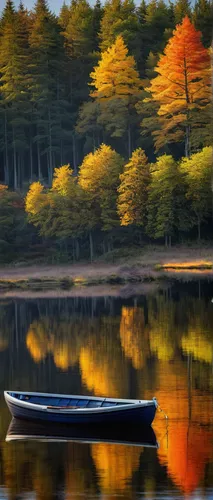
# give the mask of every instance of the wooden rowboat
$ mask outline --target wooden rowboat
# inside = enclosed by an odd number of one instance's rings
[[[32,422],[13,418],[9,426],[5,440],[6,442],[17,441],[59,442],[99,443],[121,444],[125,445],[149,447],[154,448],[158,448],[158,443],[154,431],[152,427],[138,424],[131,426],[124,424],[117,423],[115,424],[89,424],[85,426],[76,424],[70,425],[55,423],[51,423],[48,425],[42,421]]]
[[[99,397],[56,394],[30,392],[8,391],[4,391],[4,397],[12,416],[17,418],[36,421],[41,420],[48,422],[53,422],[77,424],[82,423],[114,423],[118,422],[122,423],[138,423],[147,425],[151,425],[156,413],[157,403],[156,399],[148,400],[139,400],[104,398]]]

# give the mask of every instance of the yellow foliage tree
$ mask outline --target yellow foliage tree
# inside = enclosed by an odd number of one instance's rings
[[[92,79],[91,86],[95,87],[95,90],[91,92],[91,96],[99,101],[102,106],[107,105],[104,109],[105,111],[109,110],[109,106],[112,101],[114,102],[111,108],[112,109],[123,104],[122,109],[119,108],[119,113],[117,118],[117,122],[121,116],[123,121],[125,118],[125,108],[128,112],[127,122],[126,124],[128,131],[128,145],[129,157],[131,154],[131,120],[130,116],[131,108],[134,109],[134,106],[140,94],[141,84],[134,57],[128,55],[128,50],[123,40],[122,36],[119,35],[116,39],[115,43],[108,49],[102,53],[101,59],[90,75]],[[108,118],[110,121],[110,112]]]
[[[122,170],[123,160],[120,155],[109,146],[102,144],[100,148],[93,153],[88,154],[84,159],[79,172],[79,184],[86,194],[90,214],[87,226],[91,230],[97,226],[101,227],[104,231],[109,231],[120,223],[117,213],[116,203],[117,197],[117,190],[119,183],[119,176]],[[91,237],[90,239],[91,261],[93,252]]]

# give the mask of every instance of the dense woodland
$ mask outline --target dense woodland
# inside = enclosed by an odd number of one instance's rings
[[[189,238],[211,235],[212,218],[211,169],[212,150],[211,70],[211,48],[213,3],[207,0],[197,0],[192,8],[188,0],[178,0],[174,3],[152,0],[148,4],[143,0],[137,8],[132,0],[111,0],[102,5],[99,1],[92,7],[84,0],[73,0],[70,5],[64,4],[58,18],[51,13],[45,0],[37,0],[33,11],[29,13],[21,2],[17,11],[11,0],[7,0],[0,22],[0,256],[13,258],[24,249],[42,245],[61,255],[75,259],[93,257],[125,244],[163,239],[167,245]]]

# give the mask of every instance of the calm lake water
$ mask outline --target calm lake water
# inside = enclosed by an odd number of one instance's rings
[[[109,296],[98,298],[35,298],[27,299],[9,297],[0,299],[0,499],[32,499],[42,500],[80,498],[119,499],[213,499],[213,283],[202,281],[193,283],[163,284],[161,289],[149,288],[147,293],[116,298]],[[159,447],[137,446],[128,443],[131,438],[131,429],[126,431],[126,444],[101,442],[95,443],[26,441],[6,442],[5,439],[11,419],[3,398],[3,389],[24,390],[99,395],[126,398],[151,399],[154,395],[169,418],[167,424],[163,413],[157,412],[153,427]]]

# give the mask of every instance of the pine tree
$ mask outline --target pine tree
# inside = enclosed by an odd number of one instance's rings
[[[23,180],[23,152],[28,149],[26,133],[28,124],[29,108],[29,82],[28,78],[29,58],[28,36],[27,27],[23,21],[23,12],[16,13],[12,1],[8,0],[3,15],[1,34],[0,73],[0,80],[2,100],[1,101],[1,112],[4,123],[4,138],[5,144],[4,149],[5,181],[11,183],[15,189],[20,186]],[[9,158],[13,168],[13,172],[9,173]]]
[[[190,200],[193,212],[195,216],[195,225],[197,222],[198,234],[198,240],[200,240],[201,234],[201,223],[205,221],[212,213],[212,194],[211,189],[212,167],[212,147],[207,147],[198,153],[194,154],[189,158],[183,159],[180,165],[180,170],[184,173],[186,186],[186,197]]]
[[[120,185],[118,189],[118,200],[117,204],[118,208],[118,213],[120,217],[121,225],[125,226],[132,224],[145,228],[147,221],[147,212],[148,190],[150,179],[150,171],[147,158],[143,150],[138,149],[134,151],[130,160],[124,167],[124,171],[120,176]]]
[[[90,216],[88,220],[88,226],[92,229],[99,226],[105,231],[110,231],[113,227],[118,226],[119,222],[116,209],[117,189],[119,182],[119,176],[122,169],[123,161],[119,154],[114,151],[110,147],[103,144],[102,146],[93,153],[91,153],[85,157],[79,171],[79,184],[85,192],[87,194],[90,206]]]
[[[187,16],[176,29],[157,65],[156,70],[158,76],[151,81],[151,86],[146,90],[152,94],[153,100],[160,105],[158,110],[160,129],[153,132],[155,139],[156,148],[160,148],[167,142],[180,142],[185,138],[185,155],[189,156],[191,148],[191,131],[194,122],[193,113],[202,111],[206,109],[210,102],[210,57],[208,51],[203,46],[200,40],[200,34],[195,29]]]
[[[64,31],[66,31],[69,21],[70,15],[70,10],[66,3],[64,2],[61,8],[59,15],[59,23],[63,30]]]
[[[180,24],[187,15],[190,19],[191,15],[190,0],[177,0],[174,6],[175,22],[175,24]]]
[[[194,7],[193,16],[192,15],[194,25],[197,30],[201,31],[202,35],[202,40],[204,47],[208,48],[211,44],[212,38],[212,31],[213,9],[213,3],[208,0],[197,0],[195,3]]]
[[[163,155],[157,159],[156,163],[152,165],[151,172],[151,181],[149,193],[148,208],[148,218],[147,233],[153,238],[160,238],[164,237],[166,246],[171,243],[171,239],[175,231],[179,226],[177,205],[179,200],[178,199],[177,192],[180,185],[180,177],[176,163],[172,157],[167,155]]]
[[[36,130],[34,141],[35,139],[37,150],[38,178],[47,177],[49,183],[51,182],[56,155],[60,155],[61,137],[63,134],[61,121],[64,110],[64,84],[63,80],[64,72],[64,58],[63,39],[56,18],[50,13],[45,0],[37,0],[31,33],[30,34],[30,43],[32,55],[31,72],[32,83],[31,87],[32,101],[34,108],[34,119]],[[46,163],[40,161],[42,157],[46,157]]]
[[[77,146],[75,130],[75,126],[79,108],[88,98],[89,91],[88,86],[89,75],[96,59],[96,57],[92,54],[94,49],[93,11],[89,4],[86,0],[73,0],[71,4],[69,21],[65,33],[65,44],[67,56],[67,68],[68,72],[67,91],[69,106],[69,112],[70,136],[72,137],[73,149],[73,157],[72,162],[75,173],[77,170],[77,165],[78,161],[77,154]]]
[[[134,119],[135,108],[134,106],[137,101],[140,94],[141,82],[135,66],[135,61],[133,57],[128,55],[128,51],[121,36],[118,36],[115,43],[108,50],[104,52],[98,65],[91,74],[92,81],[91,86],[95,87],[95,90],[91,92],[91,96],[99,101],[103,112],[103,120],[105,120],[104,112],[105,114],[108,108],[108,122],[110,127],[114,119],[114,115],[118,110],[121,120],[118,119],[118,128],[113,127],[113,135],[119,135],[122,126],[122,134],[127,128],[128,140],[128,154],[131,155],[132,146],[131,142],[131,128],[132,114]],[[116,124],[116,115],[115,117],[115,126]]]
[[[119,34],[123,37],[125,44],[127,44],[131,54],[135,56],[136,58],[139,57],[139,52],[140,48],[138,43],[139,27],[138,19],[135,7],[134,0],[110,0],[105,3],[103,17],[101,22],[100,39],[100,47],[102,52],[109,48],[115,41]]]
[[[92,19],[93,37],[92,35],[93,41],[93,50],[96,52],[100,51],[99,50],[99,39],[101,26],[101,22],[103,17],[103,13],[104,11],[102,6],[100,0],[96,0],[96,2],[93,9],[92,15]]]

